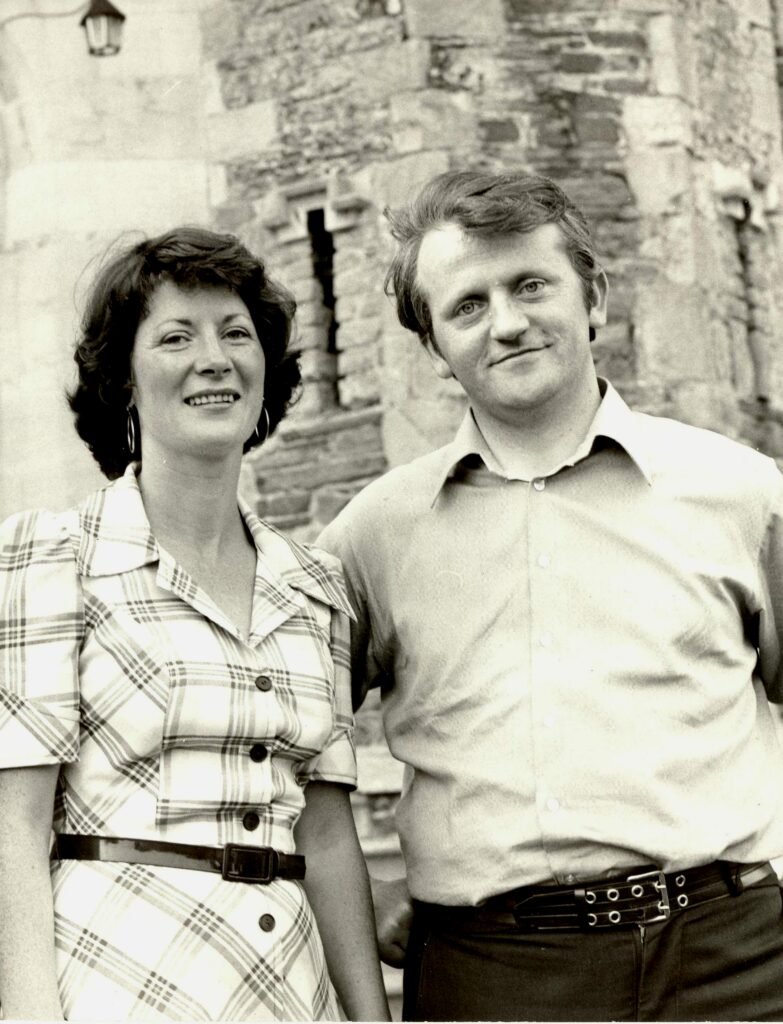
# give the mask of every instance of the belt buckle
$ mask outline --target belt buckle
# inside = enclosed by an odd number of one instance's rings
[[[226,844],[223,850],[221,873],[223,879],[229,881],[240,881],[248,883],[269,884],[277,875],[279,868],[279,860],[277,851],[269,847],[256,847],[239,844]]]
[[[645,924],[668,920],[671,914],[671,909],[665,874],[660,870],[653,870],[635,875],[627,876],[627,883],[641,883],[650,882],[657,891],[660,897],[657,906],[658,914],[654,916],[645,918]]]

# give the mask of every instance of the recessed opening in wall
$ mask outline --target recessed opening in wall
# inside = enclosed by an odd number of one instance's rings
[[[308,212],[307,219],[310,239],[314,273],[322,289],[324,307],[329,315],[327,352],[336,353],[337,323],[334,316],[335,302],[333,278],[334,274],[334,244],[332,234],[325,229],[324,209],[315,209]]]
[[[335,317],[334,262],[335,247],[332,234],[325,228],[325,215],[322,207],[307,211],[307,227],[310,244],[313,274],[320,288],[323,314],[321,352],[311,369],[313,383],[317,382],[321,409],[339,406],[339,397],[337,385],[337,334],[338,324]]]

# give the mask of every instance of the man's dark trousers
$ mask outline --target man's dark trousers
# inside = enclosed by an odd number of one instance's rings
[[[606,1020],[744,1020],[748,1021],[783,1020],[783,900],[775,878],[756,884],[738,895],[688,908],[663,922],[591,932],[545,932],[521,934],[509,914],[505,924],[496,913],[446,923],[418,904],[406,959],[404,1020]]]

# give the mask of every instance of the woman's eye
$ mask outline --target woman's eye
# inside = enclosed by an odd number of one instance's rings
[[[250,333],[245,327],[233,327],[226,332],[225,337],[232,341],[240,341],[250,339]]]
[[[166,334],[162,339],[162,344],[167,345],[180,345],[186,343],[188,339],[188,336],[182,333],[175,333]]]
[[[456,311],[458,316],[469,316],[475,313],[479,307],[479,303],[475,300],[466,300],[459,305]]]

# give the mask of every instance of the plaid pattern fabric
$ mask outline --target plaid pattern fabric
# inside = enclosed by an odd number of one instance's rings
[[[349,679],[348,603],[336,559],[288,540],[241,507],[258,552],[251,629],[248,640],[152,537],[132,466],[125,476],[65,514],[23,513],[8,520],[0,531],[0,767],[62,763],[53,822],[56,831],[148,838],[207,845],[235,842],[294,852],[292,829],[303,806],[303,788],[310,779],[356,784]],[[327,975],[316,926],[300,884],[288,880],[255,887],[195,871],[65,861],[53,867],[58,960],[65,1013],[69,1019],[339,1019],[339,1007]],[[253,761],[249,751],[261,743],[269,755]]]

